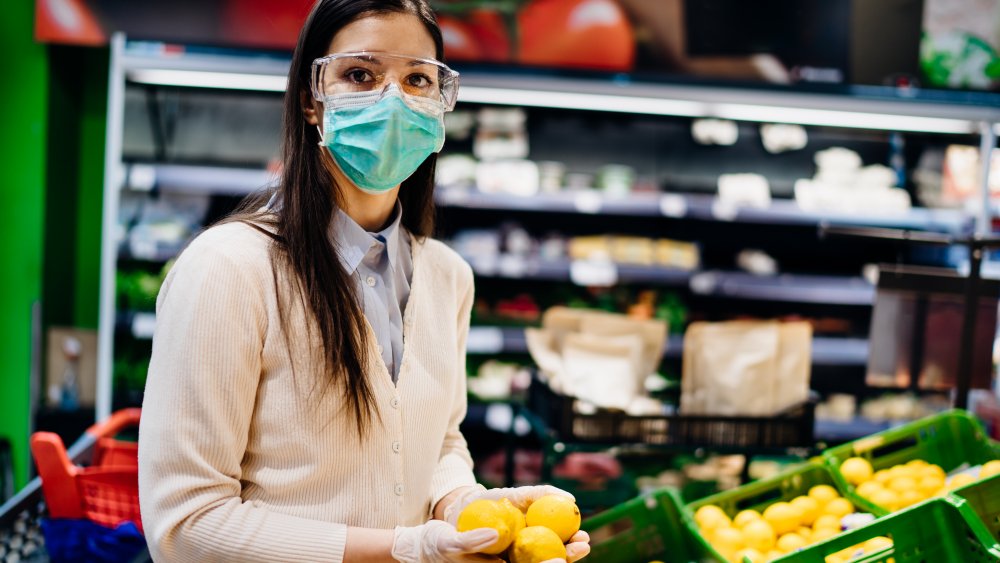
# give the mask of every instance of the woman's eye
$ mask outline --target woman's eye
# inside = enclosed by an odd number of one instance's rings
[[[345,76],[349,82],[360,84],[370,81],[372,78],[369,72],[359,69],[355,69],[347,72]]]
[[[430,87],[432,85],[432,81],[425,75],[419,74],[415,74],[408,77],[408,82],[410,86],[423,89]]]

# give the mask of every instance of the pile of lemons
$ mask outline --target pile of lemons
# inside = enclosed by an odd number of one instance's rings
[[[457,530],[463,532],[485,527],[497,530],[499,537],[495,544],[483,550],[483,554],[496,555],[512,563],[537,563],[558,558],[565,559],[567,555],[565,544],[580,529],[581,517],[579,508],[571,498],[560,495],[547,495],[534,501],[523,514],[507,497],[499,501],[480,499],[469,503],[460,514],[457,521]]]
[[[853,457],[844,461],[840,467],[840,472],[848,482],[855,487],[855,492],[863,498],[890,511],[896,511],[933,497],[941,496],[957,488],[976,481],[976,477],[967,473],[959,473],[949,478],[941,466],[917,459],[874,472],[870,463],[865,458]],[[980,469],[979,478],[984,478],[1000,473],[1000,460],[986,462]]]
[[[766,562],[796,551],[839,534],[842,530],[841,519],[855,511],[853,505],[829,485],[816,485],[809,490],[807,495],[799,496],[788,502],[776,502],[766,507],[762,513],[755,510],[742,510],[731,519],[722,509],[714,505],[706,505],[699,508],[694,516],[702,535],[716,551],[730,561],[741,562],[746,558],[755,563]]]

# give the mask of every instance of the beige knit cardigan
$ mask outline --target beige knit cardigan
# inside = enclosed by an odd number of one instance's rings
[[[151,553],[156,561],[342,561],[348,526],[384,528],[425,523],[437,501],[457,487],[474,484],[471,459],[459,425],[466,413],[465,352],[473,294],[472,270],[458,255],[437,240],[414,241],[411,292],[404,314],[404,352],[397,386],[392,383],[369,327],[369,378],[380,416],[366,440],[360,441],[340,387],[323,387],[326,375],[318,372],[320,337],[298,298],[283,298],[280,305],[294,331],[287,340],[280,321],[276,283],[282,295],[291,295],[287,272],[275,272],[269,256],[270,237],[243,223],[231,223],[206,230],[183,252],[166,279],[157,301],[157,320],[139,435],[139,478],[141,514]]]

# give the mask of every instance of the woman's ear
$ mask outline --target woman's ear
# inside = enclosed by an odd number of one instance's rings
[[[316,126],[320,124],[320,120],[321,110],[318,104],[308,92],[302,91],[300,94],[300,106],[302,110],[304,118],[310,125]]]

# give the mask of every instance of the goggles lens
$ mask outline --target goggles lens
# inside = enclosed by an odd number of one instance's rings
[[[312,65],[312,85],[313,95],[317,100],[324,101],[331,97],[340,97],[346,94],[361,94],[385,91],[390,86],[395,84],[403,94],[420,99],[439,103],[444,111],[453,110],[456,101],[459,83],[458,73],[437,60],[375,52],[351,52],[334,54],[315,60]]]

